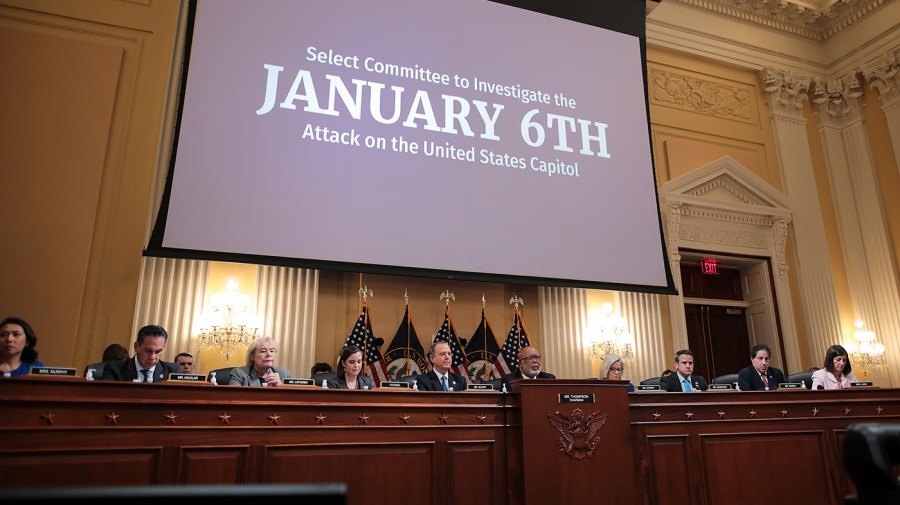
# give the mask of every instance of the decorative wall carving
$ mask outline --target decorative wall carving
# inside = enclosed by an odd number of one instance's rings
[[[798,119],[803,119],[803,102],[808,99],[808,92],[811,81],[811,77],[803,77],[795,75],[792,71],[776,69],[768,67],[761,71],[761,77],[763,88],[767,95],[774,112]]]
[[[795,0],[669,0],[689,5],[730,17],[818,41],[824,41],[890,1],[891,0],[842,0],[817,3],[823,7],[817,8],[815,3]]]
[[[665,71],[659,69],[649,68],[648,75],[650,100],[654,103],[668,105],[689,111],[732,120],[736,119],[747,121],[751,120],[751,95],[748,90]]]
[[[900,101],[900,63],[895,52],[890,51],[883,54],[881,58],[872,66],[863,70],[863,74],[870,86],[878,91],[883,104],[886,106],[891,105]]]
[[[756,233],[740,232],[731,231],[718,228],[690,225],[681,225],[681,239],[708,244],[714,244],[750,248],[764,250],[768,249],[768,241],[765,235]]]
[[[849,74],[841,78],[825,81],[816,79],[810,94],[813,105],[820,118],[822,124],[832,126],[841,126],[847,122],[861,118],[861,112],[858,99],[863,94],[862,85],[855,74]]]
[[[749,190],[729,175],[724,174],[685,192],[684,194],[694,196],[700,196],[712,190],[722,188],[746,204],[757,205],[771,207],[771,204]]]

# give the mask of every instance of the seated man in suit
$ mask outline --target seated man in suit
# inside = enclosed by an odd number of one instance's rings
[[[510,391],[510,381],[517,379],[556,379],[555,375],[542,371],[541,358],[540,353],[532,346],[526,346],[521,348],[518,354],[518,367],[516,371],[502,377],[502,386],[505,386],[506,391]]]
[[[689,392],[706,390],[708,387],[707,381],[701,376],[697,375],[693,375],[694,360],[692,351],[688,349],[681,349],[675,355],[675,373],[669,375],[661,378],[660,383],[661,389],[671,392]]]
[[[738,375],[738,386],[741,391],[762,390],[773,390],[777,389],[779,384],[785,381],[784,375],[781,370],[769,366],[770,360],[770,348],[764,344],[758,344],[751,349],[751,365],[741,370]]]
[[[416,386],[419,391],[462,391],[466,389],[467,382],[465,378],[450,371],[452,364],[452,353],[448,342],[444,341],[434,341],[428,352],[428,359],[432,364],[433,370],[419,376],[416,380]]]
[[[110,361],[105,363],[102,380],[146,382],[158,382],[167,380],[170,373],[181,373],[180,367],[174,363],[160,361],[160,357],[165,348],[168,336],[167,332],[163,327],[155,325],[149,325],[141,328],[138,332],[136,341],[134,345],[135,357],[122,361]]]

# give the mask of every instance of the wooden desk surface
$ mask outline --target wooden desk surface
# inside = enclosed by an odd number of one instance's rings
[[[515,394],[481,391],[448,393],[395,390],[354,391],[311,388],[252,388],[189,383],[146,384],[88,381],[79,378],[29,377],[0,380],[0,435],[0,487],[261,483],[348,483],[348,504],[377,504],[408,500],[438,504],[519,504],[557,489],[573,503],[601,501],[617,483],[634,489],[632,493],[614,493],[619,504],[727,505],[758,502],[762,493],[767,505],[806,503],[842,505],[844,496],[855,492],[842,466],[842,436],[850,424],[864,422],[900,423],[900,390],[871,388],[830,391],[655,393],[620,394],[622,385],[602,385],[595,381],[548,381],[513,390]],[[576,458],[559,449],[560,434],[547,420],[555,411],[571,418],[575,405],[561,403],[558,393],[597,391],[598,403],[582,409],[587,416],[598,412],[609,416],[595,452]],[[627,472],[609,483],[609,471]]]

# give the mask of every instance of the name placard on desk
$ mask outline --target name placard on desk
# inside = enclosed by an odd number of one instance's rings
[[[76,368],[44,367],[33,367],[29,370],[31,375],[54,376],[72,376],[72,377],[76,376]]]
[[[802,382],[783,382],[778,385],[779,390],[780,389],[804,389],[804,386]]]
[[[728,390],[733,389],[733,388],[732,384],[710,384],[709,387],[710,390]]]
[[[873,382],[871,381],[860,381],[856,382],[851,382],[850,385],[852,387],[866,387],[873,386]]]
[[[380,384],[380,388],[399,389],[412,389],[412,384],[408,382],[402,381],[382,381]]]
[[[595,397],[593,393],[580,394],[573,394],[558,394],[559,403],[595,403]]]
[[[168,381],[174,381],[197,382],[206,382],[206,375],[196,374],[170,373],[168,377]]]
[[[493,385],[489,384],[467,384],[467,390],[482,390],[493,391],[494,389]]]
[[[637,388],[638,391],[661,391],[661,387],[658,385],[638,385]]]
[[[284,385],[295,386],[315,386],[315,380],[311,378],[286,378],[282,380]]]

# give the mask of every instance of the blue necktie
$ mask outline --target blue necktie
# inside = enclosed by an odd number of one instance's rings
[[[443,391],[448,391],[447,378],[446,376],[442,376],[441,379],[442,387]]]
[[[691,386],[687,378],[682,379],[682,383],[683,391],[685,392],[691,392],[692,390]]]
[[[140,371],[144,374],[143,382],[150,382],[151,378],[151,370],[147,369],[144,369]]]

